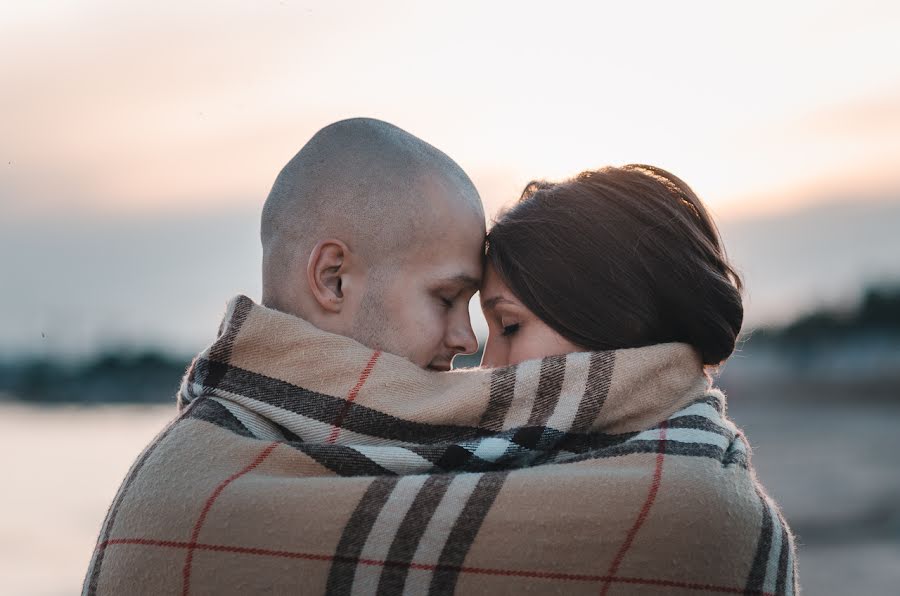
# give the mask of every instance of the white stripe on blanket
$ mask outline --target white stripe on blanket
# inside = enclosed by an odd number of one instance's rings
[[[547,421],[546,426],[565,432],[570,430],[578,411],[578,407],[585,394],[588,378],[591,354],[587,352],[580,352],[567,355],[565,372],[561,390],[560,398],[553,413]]]
[[[434,466],[431,462],[415,453],[401,447],[353,445],[352,448],[382,467],[387,469],[399,475],[416,474],[424,474],[431,470]]]
[[[213,397],[212,399],[223,406],[249,430],[256,438],[269,441],[284,440],[285,438],[275,425],[265,418],[239,405],[228,399]]]
[[[533,409],[539,383],[534,383],[533,379],[540,377],[541,360],[531,360],[519,364],[516,371],[516,380],[514,389],[513,406],[509,408],[502,429],[505,430],[526,425]]]
[[[318,421],[295,412],[288,410],[238,394],[216,388],[212,393],[217,397],[229,400],[254,411],[264,413],[266,417],[280,424],[285,428],[294,433],[304,442],[317,443],[327,443],[335,427],[330,423]],[[351,431],[341,427],[338,444],[347,445],[388,445],[396,446],[415,445],[415,443],[403,442],[388,438],[376,437]]]
[[[794,559],[793,554],[789,553],[788,562],[786,573],[785,590],[785,596],[794,596],[794,585],[793,581],[794,575]]]
[[[382,508],[369,534],[360,556],[363,559],[382,561],[387,559],[392,542],[405,516],[428,477],[426,474],[402,477],[396,484],[387,501]],[[383,565],[357,565],[351,595],[358,596],[376,593]]]
[[[719,434],[701,430],[691,429],[676,428],[666,430],[666,440],[687,443],[697,443],[714,445],[724,450],[728,448],[729,442],[727,438]],[[660,431],[657,429],[651,429],[640,433],[627,441],[628,442],[645,440],[650,441],[657,441],[660,437]]]
[[[693,415],[701,416],[721,425],[722,418],[716,409],[707,403],[697,403],[688,407],[673,414],[670,419]]]
[[[462,473],[453,478],[434,513],[430,519],[419,543],[412,561],[417,564],[430,565],[438,564],[443,549],[451,531],[480,479],[483,474]],[[419,568],[409,568],[403,594],[409,596],[428,593],[433,571]]]
[[[776,585],[778,573],[778,569],[782,540],[782,527],[778,513],[772,505],[768,498],[765,499],[772,521],[773,527],[772,532],[773,532],[766,572],[766,579],[763,585],[763,591],[774,594],[776,590]]]
[[[318,421],[286,409],[250,398],[243,395],[216,388],[210,392],[219,397],[230,400],[244,407],[263,414],[263,415],[299,436],[303,442],[326,443],[334,427],[332,424]],[[347,432],[342,429],[341,434]]]

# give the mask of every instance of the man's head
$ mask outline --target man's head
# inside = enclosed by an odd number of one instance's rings
[[[404,356],[420,366],[447,369],[454,354],[473,352],[477,346],[468,315],[468,303],[481,278],[485,228],[483,208],[476,189],[461,168],[445,154],[407,132],[382,121],[360,118],[338,122],[320,130],[280,172],[263,208],[261,234],[263,249],[263,305],[302,317],[323,330],[351,337],[366,345]]]

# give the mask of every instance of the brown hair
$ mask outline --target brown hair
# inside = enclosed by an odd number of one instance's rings
[[[659,343],[682,342],[693,345],[706,365],[718,365],[732,353],[743,319],[740,277],[727,259],[718,230],[699,198],[682,180],[664,170],[649,165],[629,165],[584,172],[572,179],[559,183],[536,181],[527,184],[518,203],[500,217],[487,236],[487,258],[514,294],[543,321],[568,340],[590,351],[640,347]]]

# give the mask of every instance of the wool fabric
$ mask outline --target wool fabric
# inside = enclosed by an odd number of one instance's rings
[[[555,356],[503,368],[438,372],[423,370],[403,358],[369,348],[238,296],[230,302],[216,341],[194,359],[179,389],[179,414],[137,458],[108,511],[84,584],[84,594],[663,594],[796,594],[795,541],[779,510],[755,478],[745,437],[726,416],[724,395],[713,387],[696,352],[685,343]]]

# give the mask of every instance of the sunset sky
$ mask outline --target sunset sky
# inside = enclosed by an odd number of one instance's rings
[[[643,162],[667,167],[689,182],[720,213],[761,211],[848,194],[877,196],[900,188],[900,5],[891,2],[633,3],[581,2],[320,2],[274,1],[153,3],[40,0],[0,3],[0,105],[2,112],[0,199],[5,216],[87,212],[106,215],[207,209],[236,204],[259,204],[281,166],[321,125],[347,116],[367,115],[389,120],[432,142],[458,160],[478,184],[490,210],[511,199],[529,178],[565,176],[598,165]]]
[[[136,336],[163,328],[154,312],[164,288],[188,279],[192,245],[178,239],[186,254],[158,250],[178,221],[188,228],[223,213],[247,214],[240,242],[207,229],[207,241],[253,247],[240,269],[222,267],[218,282],[206,281],[207,295],[182,311],[204,313],[199,327],[208,328],[232,289],[258,290],[257,213],[279,169],[318,128],[338,119],[363,115],[389,120],[437,146],[459,162],[481,190],[488,216],[515,198],[528,179],[564,177],[600,165],[640,162],[663,166],[686,180],[722,220],[765,216],[837,202],[900,199],[900,5],[893,2],[515,2],[308,2],[270,0],[197,2],[0,1],[0,224],[1,274],[14,290],[0,300],[9,347],[49,329],[57,335],[104,337]],[[794,311],[823,293],[809,284],[790,294]],[[783,298],[757,290],[776,313]],[[176,331],[159,333],[163,343]]]

